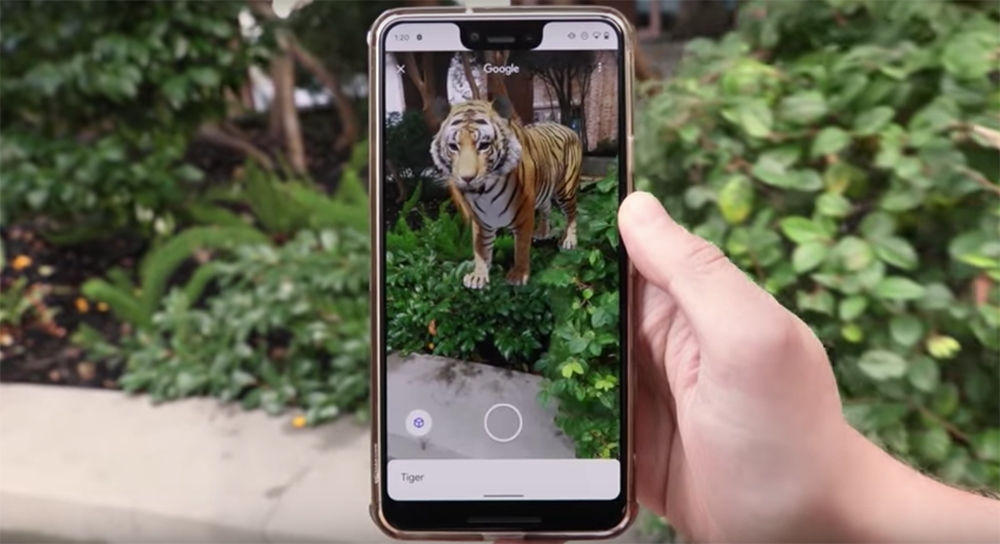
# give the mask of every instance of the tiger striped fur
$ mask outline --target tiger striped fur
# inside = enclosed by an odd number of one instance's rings
[[[567,225],[559,246],[571,250],[577,243],[577,207],[576,198],[582,162],[582,144],[578,135],[568,127],[555,123],[541,123],[524,126],[514,117],[512,104],[501,96],[494,101],[470,100],[448,107],[447,103],[438,103],[439,117],[445,117],[431,145],[432,160],[443,174],[453,199],[467,219],[471,219],[473,232],[474,270],[462,279],[467,288],[478,289],[488,285],[495,237],[500,229],[509,228],[515,239],[515,261],[505,277],[509,284],[524,286],[530,275],[530,248],[532,239],[545,239],[551,237],[550,216],[553,201],[564,212]]]

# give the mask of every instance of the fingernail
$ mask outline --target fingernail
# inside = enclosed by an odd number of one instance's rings
[[[623,204],[623,211],[628,220],[644,225],[650,221],[655,221],[661,219],[665,214],[664,210],[659,200],[648,192],[635,192],[627,197]]]

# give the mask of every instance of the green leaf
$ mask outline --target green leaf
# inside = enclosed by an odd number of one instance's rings
[[[855,323],[848,323],[841,328],[841,334],[844,339],[852,343],[858,343],[862,341],[864,337],[864,333],[860,326]]]
[[[859,295],[855,295],[843,299],[839,308],[839,316],[842,321],[852,321],[864,313],[865,309],[867,308],[868,302],[865,297]]]
[[[169,79],[162,85],[161,90],[163,94],[168,100],[173,108],[178,109],[184,104],[187,94],[187,83],[183,77],[175,76]]]
[[[996,53],[998,46],[995,33],[980,31],[967,32],[957,32],[949,41],[942,52],[941,63],[947,72],[961,79],[976,79],[985,77],[989,72],[996,69]]]
[[[953,383],[945,382],[935,389],[932,402],[933,411],[939,415],[945,417],[951,416],[959,406],[959,394],[957,386]]]
[[[892,337],[896,342],[905,347],[911,347],[917,344],[923,335],[924,331],[923,324],[919,319],[912,315],[899,315],[892,318],[890,322],[890,332]]]
[[[906,374],[907,368],[906,361],[896,353],[885,350],[871,350],[864,353],[858,363],[860,370],[875,381],[883,381],[902,377]]]
[[[938,425],[918,434],[917,449],[924,458],[932,462],[941,462],[947,458],[951,448],[951,439],[946,430]]]
[[[992,428],[979,434],[974,440],[977,454],[981,460],[995,463],[1000,461],[1000,429],[996,428]]]
[[[910,243],[903,238],[892,236],[880,236],[871,240],[874,246],[876,254],[883,262],[905,270],[912,270],[916,268],[918,264],[918,258],[916,252]]]
[[[949,359],[955,356],[961,349],[960,343],[952,337],[944,335],[933,335],[927,339],[926,344],[927,351],[933,357],[937,359]]]
[[[823,288],[815,292],[810,293],[798,291],[796,303],[800,310],[807,310],[828,315],[832,315],[834,310],[835,301],[831,293]]]
[[[846,270],[854,272],[861,271],[870,265],[874,259],[874,252],[870,245],[862,239],[854,236],[848,236],[838,242],[833,251],[841,264]]]
[[[746,176],[738,175],[729,179],[719,193],[718,204],[721,213],[729,224],[740,224],[751,214],[753,208],[754,192],[752,183]]]
[[[923,297],[925,293],[924,287],[907,278],[899,277],[886,277],[880,281],[874,289],[874,294],[878,297],[885,300],[897,300],[901,301],[918,299]]]
[[[867,238],[872,241],[878,238],[886,237],[892,234],[895,230],[895,221],[892,215],[881,211],[875,211],[867,215],[862,221],[859,227],[860,232]]]
[[[788,171],[788,164],[782,162],[779,157],[772,153],[765,153],[758,158],[751,170],[751,174],[756,178],[769,185],[786,188],[794,184],[794,174]]]
[[[829,241],[829,235],[821,225],[809,219],[799,216],[792,216],[784,219],[780,222],[780,228],[787,238],[798,244],[821,241]]]
[[[813,159],[828,155],[837,154],[850,144],[851,140],[850,134],[842,129],[837,127],[827,127],[820,131],[816,136],[811,147],[810,155]]]
[[[880,208],[886,211],[893,212],[900,212],[914,209],[921,205],[924,201],[924,196],[922,192],[914,188],[904,187],[897,187],[890,190],[884,194],[879,203]]]
[[[948,287],[939,283],[934,283],[926,286],[923,299],[920,303],[921,307],[928,310],[941,310],[949,308],[953,304],[954,296]]]
[[[577,361],[569,361],[562,365],[560,372],[563,378],[570,379],[576,374],[583,375],[584,371],[582,365]]]
[[[864,173],[859,169],[846,162],[841,160],[827,167],[822,176],[824,185],[829,192],[837,194],[841,194],[852,188],[853,185],[864,180]]]
[[[796,272],[800,274],[811,270],[820,265],[826,258],[829,253],[829,247],[823,242],[808,242],[798,246],[793,253],[792,260],[793,267]]]
[[[695,209],[699,209],[707,203],[715,198],[715,193],[711,188],[704,185],[693,185],[684,192],[684,201],[688,208]]]
[[[819,190],[824,187],[824,179],[814,170],[809,169],[807,170],[801,170],[790,172],[790,177],[783,181],[790,184],[786,187],[802,191],[811,192]]]
[[[178,392],[181,396],[188,396],[192,394],[202,386],[205,382],[204,378],[200,376],[196,376],[188,371],[180,371],[177,375],[175,384],[177,388]]]
[[[876,134],[892,120],[895,114],[892,108],[884,106],[880,106],[860,114],[856,119],[852,129],[855,134],[861,136],[868,136]]]
[[[787,97],[782,100],[780,104],[780,117],[785,120],[791,123],[801,125],[808,125],[817,121],[827,114],[828,108],[824,96],[819,91],[804,91]]]
[[[839,194],[831,193],[825,193],[818,198],[816,204],[817,212],[823,215],[831,217],[844,217],[851,211],[851,204],[849,200]]]
[[[936,362],[932,358],[921,356],[916,358],[910,366],[907,373],[907,377],[912,386],[918,390],[929,393],[934,391],[940,382],[940,370]]]
[[[220,74],[214,69],[205,67],[193,68],[188,72],[188,76],[199,85],[203,87],[210,88],[218,87],[221,82]]]
[[[730,113],[727,117],[736,124],[751,137],[762,138],[771,134],[773,123],[773,115],[766,102],[762,99],[750,99],[742,102],[736,107],[735,112]]]

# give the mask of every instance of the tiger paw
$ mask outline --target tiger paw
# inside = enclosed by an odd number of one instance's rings
[[[529,275],[527,271],[511,270],[506,276],[507,283],[511,285],[517,286],[521,286],[526,284],[528,280]]]
[[[567,232],[560,245],[561,249],[570,250],[575,248],[577,244],[577,240],[575,232],[571,233]]]
[[[533,237],[534,240],[537,241],[547,240],[553,237],[553,233],[552,230],[546,227],[544,228],[540,227],[535,230]]]
[[[465,287],[472,289],[483,289],[489,282],[488,274],[481,274],[477,272],[472,272],[463,276],[463,283]]]

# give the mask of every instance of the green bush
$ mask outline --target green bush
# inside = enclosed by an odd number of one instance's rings
[[[619,241],[617,225],[618,189],[617,176],[610,175],[582,190],[579,202],[579,238],[582,242],[576,251],[560,252],[545,269],[537,274],[538,283],[548,288],[552,302],[555,325],[549,349],[536,366],[546,378],[541,395],[542,401],[555,398],[558,402],[557,425],[575,441],[578,457],[615,458],[619,453],[620,384],[620,350]]]
[[[428,126],[421,111],[412,110],[401,113],[391,113],[387,119],[385,131],[385,141],[386,159],[392,166],[396,175],[406,180],[414,181],[421,178],[425,170],[434,167],[429,151],[434,134]]]
[[[499,266],[492,271],[490,288],[480,290],[465,289],[461,278],[471,270],[472,248],[471,229],[458,214],[450,210],[450,202],[442,203],[435,216],[415,206],[422,192],[418,189],[407,202],[396,225],[386,236],[386,274],[387,350],[404,353],[423,352],[484,363],[496,352],[514,367],[527,371],[541,353],[553,325],[545,289],[534,281],[520,288],[507,285]],[[513,247],[509,239],[500,238],[496,242],[494,262],[505,263],[513,256]],[[554,250],[543,251],[533,248],[532,266],[544,266]],[[412,229],[407,222],[413,216],[420,225]],[[511,318],[524,325],[517,328],[510,327]]]
[[[368,236],[350,230],[303,231],[281,248],[261,244],[240,246],[234,258],[213,262],[219,293],[209,299],[203,308],[194,307],[183,289],[172,290],[152,320],[152,326],[125,338],[119,346],[99,345],[95,351],[126,366],[119,385],[128,392],[148,392],[156,402],[198,395],[212,395],[226,402],[240,402],[245,409],[262,408],[270,414],[281,414],[289,405],[303,409],[308,425],[330,419],[341,413],[358,411],[364,414],[369,385],[369,342],[367,293],[369,266]]]
[[[636,139],[639,185],[659,194],[673,217],[716,244],[786,306],[807,321],[828,349],[845,399],[845,414],[853,425],[895,455],[953,484],[1000,487],[1000,363],[1000,293],[997,179],[1000,156],[981,128],[1000,129],[997,61],[1000,50],[996,4],[892,1],[831,0],[823,2],[751,2],[742,8],[739,29],[718,42],[691,41],[677,74],[643,109]]]
[[[368,221],[366,195],[360,181],[358,171],[367,153],[367,145],[363,142],[356,147],[334,195],[328,197],[308,182],[297,180],[284,181],[249,164],[247,172],[245,192],[237,184],[215,192],[215,199],[247,205],[262,230],[257,229],[241,216],[217,204],[211,198],[195,203],[186,210],[187,219],[203,225],[191,227],[161,242],[144,256],[139,272],[140,285],[134,285],[127,272],[117,268],[109,270],[105,279],[91,279],[84,283],[81,291],[89,298],[107,303],[120,320],[141,327],[149,327],[176,270],[199,250],[231,251],[245,244],[271,244],[271,236],[284,239],[301,231],[347,228],[355,232],[365,232]],[[196,303],[216,273],[215,262],[197,268],[183,288],[190,303]],[[85,347],[93,344],[94,331],[85,331],[77,337]]]
[[[344,169],[336,190],[333,195],[327,195],[309,179],[283,179],[248,162],[241,182],[209,191],[202,200],[188,207],[186,211],[187,218],[195,223],[223,226],[246,226],[251,222],[224,207],[220,203],[244,205],[262,230],[278,238],[285,238],[303,230],[338,229],[344,227],[363,232],[368,228],[368,208],[367,195],[361,180],[361,173],[367,156],[367,142],[361,142],[356,146],[350,159]]]
[[[196,250],[205,249],[232,250],[242,244],[266,244],[270,241],[264,234],[248,226],[205,226],[190,228],[176,235],[146,254],[140,266],[139,275],[140,285],[134,286],[125,270],[115,268],[109,271],[107,280],[97,279],[87,280],[80,290],[89,298],[107,303],[120,321],[141,327],[150,327],[153,315],[159,308],[171,277],[178,267],[193,255]],[[198,269],[184,288],[187,297],[194,303],[216,269],[210,264]]]
[[[386,236],[386,295],[388,346],[389,351],[428,353],[478,362],[500,363],[519,370],[537,373],[545,378],[539,402],[558,401],[556,424],[575,441],[579,457],[612,457],[618,454],[619,374],[618,330],[619,314],[616,213],[617,203],[617,177],[612,175],[581,189],[579,199],[579,248],[563,252],[552,243],[535,243],[531,251],[532,277],[526,286],[512,287],[505,282],[504,273],[514,255],[511,236],[497,238],[489,287],[475,291],[462,287],[462,276],[472,270],[471,231],[457,214],[449,212],[449,203],[442,204],[436,214],[417,208],[419,189],[408,201],[398,222]]]
[[[201,180],[202,172],[182,162],[189,138],[200,123],[225,115],[225,91],[244,83],[248,66],[262,49],[239,38],[238,14],[244,5],[237,2],[123,2],[99,1],[68,3],[25,1],[0,4],[0,24],[4,61],[0,66],[0,100],[4,108],[0,162],[5,177],[0,222],[4,224],[37,215],[45,215],[74,237],[92,234],[106,235],[106,229],[127,226],[151,232],[156,221],[181,202],[184,184]]]

